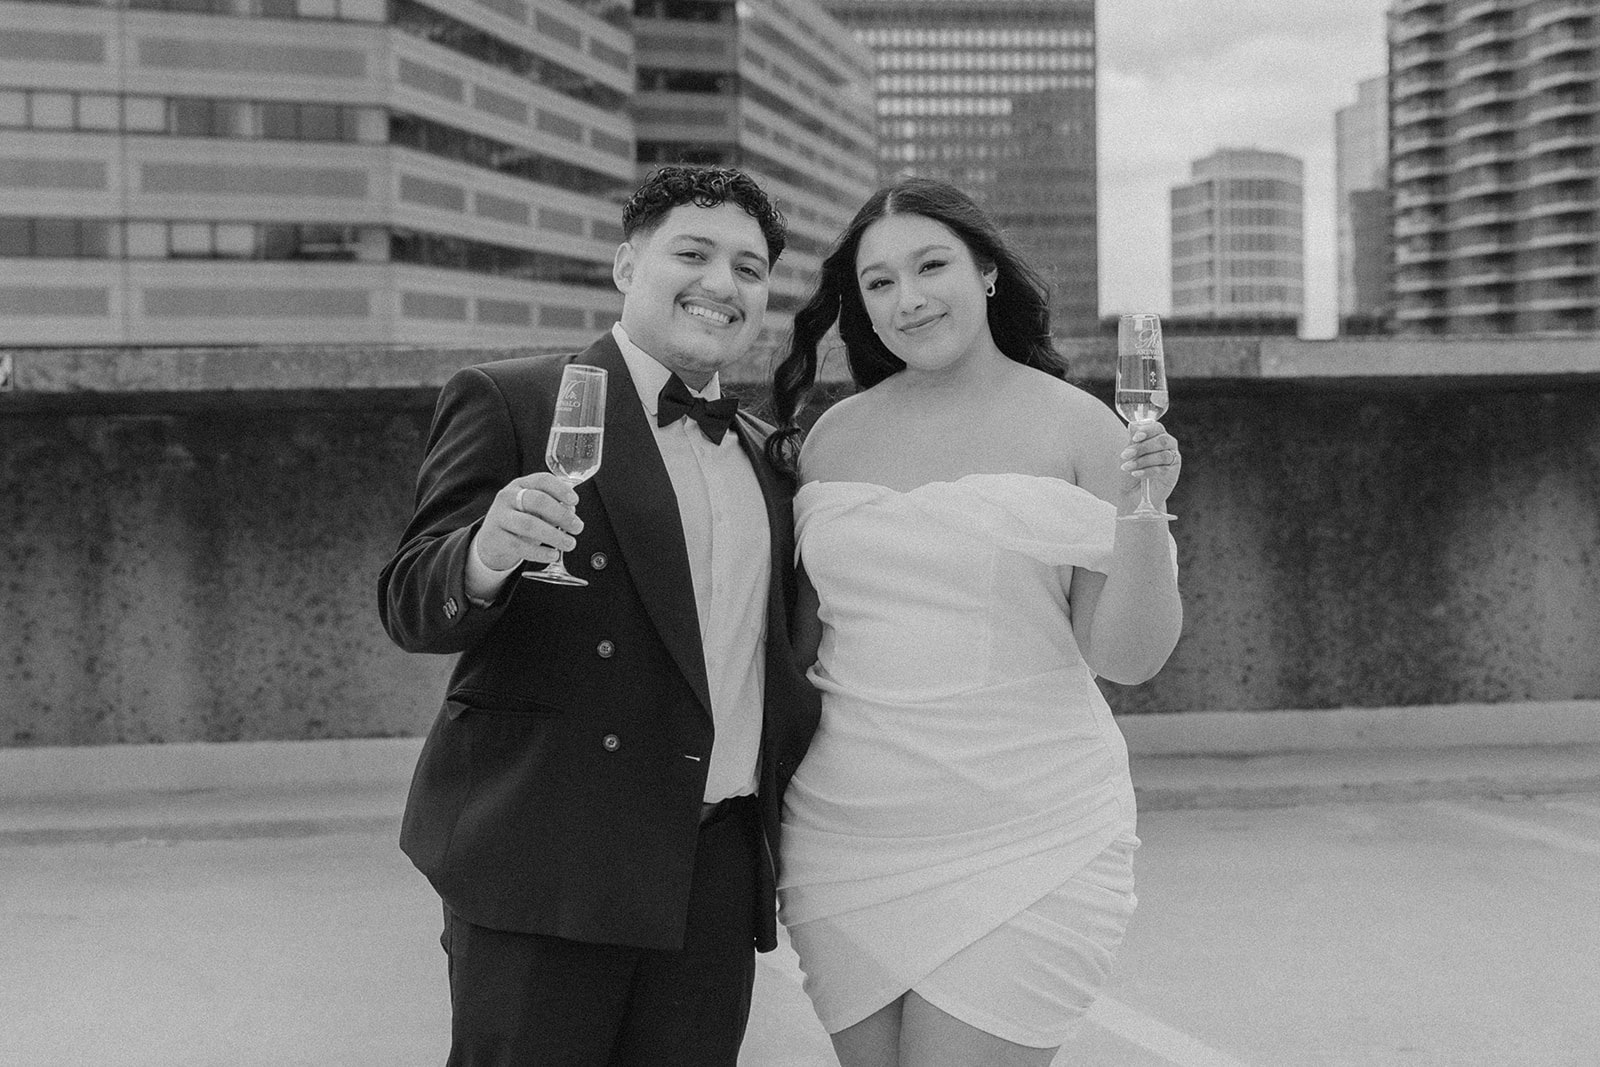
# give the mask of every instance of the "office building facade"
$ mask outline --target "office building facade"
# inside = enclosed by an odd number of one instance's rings
[[[1093,333],[1097,315],[1095,14],[1093,0],[826,0],[827,9],[872,50],[876,65],[879,178],[884,181],[907,175],[944,179],[971,193],[1051,284],[1056,330],[1062,334]]]
[[[1356,102],[1335,113],[1335,207],[1337,240],[1339,332],[1368,334],[1386,331],[1390,315],[1389,296],[1392,252],[1388,173],[1388,77],[1380,76],[1359,82]]]
[[[789,244],[773,275],[768,315],[759,347],[770,350],[786,333],[793,313],[808,296],[825,251],[876,185],[871,54],[811,0],[641,0],[633,7],[639,91],[635,102],[640,176],[661,163],[688,162],[738,166],[754,176],[773,195],[789,222]]]
[[[868,58],[850,35],[798,0],[759,0],[741,5],[670,0],[650,9],[604,0],[0,0],[0,330],[11,345],[376,343],[583,345],[614,320],[621,303],[611,278],[622,201],[654,162],[673,157],[708,99],[698,85],[680,93],[662,75],[675,67],[658,49],[691,53],[678,69],[724,71],[730,84],[759,87],[720,100],[733,151],[684,157],[743,163],[771,184],[797,232],[774,306],[797,303],[801,276],[874,183]],[[743,26],[726,39],[726,60],[703,61],[725,30]],[[636,63],[635,26],[642,27],[651,61]]]
[[[1600,9],[1590,0],[1396,0],[1389,13],[1396,318],[1400,331],[1419,334],[1573,334],[1600,330]]]
[[[1285,154],[1249,148],[1225,148],[1191,164],[1191,182],[1171,189],[1171,252],[1172,314],[1175,319],[1271,320],[1301,320],[1304,310],[1304,190],[1302,161]]]

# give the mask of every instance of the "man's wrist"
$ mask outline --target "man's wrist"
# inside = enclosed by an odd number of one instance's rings
[[[514,563],[511,567],[502,570],[491,567],[482,558],[479,548],[479,535],[475,534],[469,547],[465,569],[465,589],[469,600],[481,607],[487,607],[498,594],[507,579],[520,568],[521,562]]]

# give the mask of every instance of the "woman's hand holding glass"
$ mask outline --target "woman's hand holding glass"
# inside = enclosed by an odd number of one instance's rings
[[[1123,498],[1126,506],[1130,488],[1139,491],[1131,509],[1119,506],[1119,518],[1162,521],[1174,518],[1164,510],[1164,501],[1176,483],[1181,459],[1176,442],[1157,420],[1168,410],[1170,401],[1164,355],[1162,328],[1159,316],[1147,313],[1121,315],[1119,325],[1114,407],[1129,425],[1130,442],[1120,455],[1121,468],[1125,474]]]
[[[1121,515],[1134,515],[1143,500],[1148,500],[1159,514],[1178,481],[1182,459],[1178,443],[1159,421],[1149,420],[1129,424],[1130,440],[1118,459],[1123,473],[1122,498],[1118,510]],[[1148,496],[1144,495],[1148,485]]]

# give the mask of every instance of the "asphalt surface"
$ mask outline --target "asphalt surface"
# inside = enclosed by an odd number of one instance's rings
[[[1293,765],[1258,775],[1255,804],[1237,781],[1233,792],[1147,788],[1136,864],[1141,901],[1111,985],[1056,1063],[1140,1067],[1298,1067],[1302,1065],[1485,1067],[1598,1067],[1600,1053],[1600,790],[1528,792],[1510,765],[1484,779],[1473,765],[1453,778],[1390,775],[1384,787],[1327,778],[1285,795]],[[390,788],[362,792],[237,795],[221,792],[8,804],[0,821],[0,1063],[12,1067],[136,1067],[442,1064],[449,1019],[436,897],[394,846],[398,794]],[[755,1005],[743,1067],[832,1067],[831,1049],[800,990],[795,960],[786,947],[760,958]]]

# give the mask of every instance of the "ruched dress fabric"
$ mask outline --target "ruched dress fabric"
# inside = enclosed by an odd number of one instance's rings
[[[838,1033],[912,989],[958,1019],[1010,1041],[1043,1048],[1061,1044],[1104,982],[1133,908],[1131,853],[1138,843],[1126,745],[1072,635],[1061,567],[1106,570],[1112,549],[1115,508],[1064,480],[1017,474],[979,474],[903,492],[863,482],[809,482],[795,500],[798,553],[819,596],[823,638],[811,679],[823,693],[821,725],[786,794],[780,888],[781,914],[805,973],[805,987],[826,1030]]]

